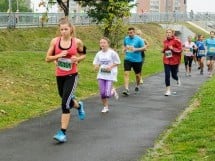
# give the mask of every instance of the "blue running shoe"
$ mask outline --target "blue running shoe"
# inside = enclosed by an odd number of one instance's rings
[[[65,134],[60,130],[58,131],[57,132],[54,136],[53,138],[57,141],[61,143],[63,143],[67,141],[67,138]]]
[[[80,101],[78,102],[80,106],[79,105],[78,111],[78,115],[80,120],[84,120],[85,119],[85,115],[86,115],[84,110],[84,106],[82,101]]]

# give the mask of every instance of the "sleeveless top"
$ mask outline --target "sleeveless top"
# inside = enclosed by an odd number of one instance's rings
[[[75,74],[78,72],[77,65],[77,64],[72,62],[71,57],[76,55],[77,53],[76,39],[74,38],[71,39],[71,46],[69,48],[65,49],[61,48],[60,45],[61,38],[59,37],[57,40],[55,47],[55,55],[59,54],[60,53],[65,50],[67,50],[68,53],[67,56],[60,58],[59,57],[56,63],[56,76],[64,76],[68,75]]]

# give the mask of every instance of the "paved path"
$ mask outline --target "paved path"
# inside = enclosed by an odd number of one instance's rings
[[[98,95],[84,100],[86,106],[87,118],[83,121],[79,121],[76,115],[76,111],[73,111],[73,117],[68,132],[68,142],[64,144],[58,144],[51,138],[59,127],[60,114],[60,110],[53,111],[44,116],[27,121],[14,128],[0,131],[0,161],[136,161],[140,156],[146,152],[147,148],[153,147],[154,141],[175,119],[188,105],[189,101],[202,83],[207,79],[206,75],[201,76],[195,68],[192,77],[185,77],[183,72],[181,74],[182,86],[177,88],[176,82],[172,80],[173,90],[177,94],[167,97],[163,96],[164,90],[164,74],[162,73],[155,75],[145,79],[141,91],[137,96],[133,93],[128,97],[120,97],[118,101],[111,100],[110,113],[103,115],[100,112],[102,107]],[[184,66],[179,70],[184,71]],[[122,88],[117,90],[121,92]]]

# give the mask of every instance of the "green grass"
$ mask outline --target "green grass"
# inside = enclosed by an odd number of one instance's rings
[[[158,148],[149,150],[147,154],[143,157],[141,161],[215,161],[215,122],[214,118],[215,114],[215,109],[214,111],[215,104],[214,99],[215,91],[213,90],[215,82],[215,77],[214,77],[203,85],[197,94],[196,94],[191,103],[192,111],[188,112],[185,118],[178,123],[174,123],[178,126],[172,126],[170,134],[164,133],[163,136],[166,135],[168,136],[163,140],[163,144]]]
[[[214,88],[215,82],[215,76],[202,86],[190,102],[190,106],[182,115],[181,119],[176,119],[178,120],[171,125],[158,139],[155,144],[155,147],[148,150],[148,152],[142,157],[141,161],[215,161],[215,118],[214,120],[215,112],[215,104],[214,100],[215,92]],[[203,31],[194,28],[188,24],[184,24],[196,33],[201,34],[208,38],[208,34],[203,33]]]
[[[13,126],[24,120],[41,115],[51,110],[58,108],[60,103],[60,99],[57,92],[56,82],[54,72],[55,67],[53,63],[45,63],[45,57],[47,48],[52,37],[54,37],[56,33],[56,28],[40,28],[8,30],[0,30],[1,39],[6,36],[8,38],[1,41],[0,50],[4,50],[4,52],[0,52],[0,58],[1,62],[0,67],[0,98],[1,102],[0,107],[0,129]],[[138,26],[143,30],[147,28],[149,32],[145,34],[149,39],[153,48],[149,49],[146,54],[146,61],[143,69],[145,77],[151,74],[162,71],[163,67],[162,65],[160,52],[161,44],[155,43],[164,36],[162,32],[156,33],[153,31],[162,31],[158,25],[152,24]],[[94,72],[92,63],[96,52],[89,52],[86,59],[79,64],[79,69],[80,79],[76,93],[77,99],[82,99],[98,93],[98,87],[96,77],[97,73]],[[77,27],[77,36],[83,40],[89,51],[97,51],[99,47],[98,44],[101,34],[94,26],[89,27]],[[117,87],[123,85],[123,62],[119,67],[119,73],[118,82],[115,84]],[[131,76],[131,81],[135,80],[133,73]],[[119,53],[121,60],[123,61],[123,55]],[[154,34],[155,38],[149,36]]]

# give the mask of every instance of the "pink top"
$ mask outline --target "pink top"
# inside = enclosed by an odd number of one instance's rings
[[[72,62],[71,57],[76,55],[77,53],[77,49],[76,42],[75,38],[72,38],[71,41],[71,46],[69,48],[65,49],[61,48],[60,45],[61,38],[59,37],[57,40],[55,47],[55,55],[59,54],[60,53],[65,50],[67,50],[68,53],[67,56],[60,58],[58,58],[56,66],[56,76],[64,76],[77,73],[78,72],[77,65],[77,64]]]

